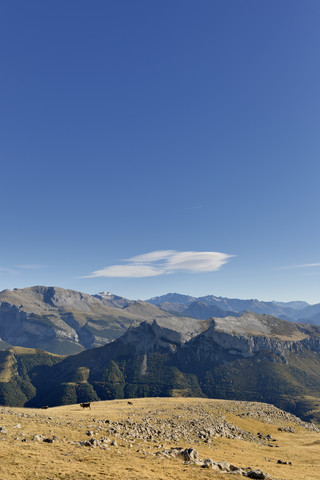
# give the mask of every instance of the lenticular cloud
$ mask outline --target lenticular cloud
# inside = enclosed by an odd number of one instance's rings
[[[181,252],[173,250],[161,250],[135,256],[125,260],[124,259],[122,264],[110,266],[95,271],[83,278],[104,277],[124,277],[137,278],[157,276],[165,274],[169,274],[181,272],[192,273],[196,273],[211,272],[219,270],[233,255],[217,252],[203,252],[187,251]]]

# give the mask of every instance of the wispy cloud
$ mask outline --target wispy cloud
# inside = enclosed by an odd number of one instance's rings
[[[44,268],[46,267],[46,265],[34,264],[24,264],[22,265],[16,265],[13,267],[0,267],[0,274],[3,275],[11,275],[16,276],[21,275],[23,270],[32,270]]]
[[[0,274],[1,274],[17,275],[18,274],[17,270],[16,270],[12,268],[4,267],[0,267]]]
[[[320,267],[320,263],[311,263],[307,264],[300,264],[288,266],[280,267],[281,270],[293,269],[297,269],[308,268]]]
[[[188,207],[189,210],[193,210],[202,209],[204,206],[200,204],[198,205],[196,205]]]
[[[200,273],[218,271],[233,255],[217,252],[203,252],[187,251],[181,252],[173,250],[159,250],[136,256],[123,260],[123,264],[115,265],[106,267],[100,270],[97,270],[81,278],[110,277],[122,277],[139,278],[156,276],[180,272],[193,273]]]
[[[47,265],[37,264],[23,264],[21,265],[17,265],[14,267],[21,269],[31,270],[45,268],[46,266]]]

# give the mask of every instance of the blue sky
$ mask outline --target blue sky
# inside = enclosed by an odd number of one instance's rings
[[[320,224],[318,217],[320,194],[319,182],[320,122],[320,2],[316,0],[244,0],[78,1],[28,1],[6,0],[0,5],[0,94],[1,226],[0,289],[30,286],[35,284],[56,285],[92,293],[105,290],[132,298],[144,298],[172,291],[197,295],[213,294],[230,297],[287,300],[298,299],[320,303]]]

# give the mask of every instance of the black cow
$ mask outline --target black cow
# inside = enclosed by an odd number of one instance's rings
[[[80,405],[83,409],[85,408],[89,408],[91,411],[91,403],[87,402],[88,403],[80,403]]]

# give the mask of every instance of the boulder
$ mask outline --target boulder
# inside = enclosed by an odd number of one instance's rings
[[[246,474],[247,477],[250,478],[254,479],[267,480],[265,479],[271,480],[271,478],[268,473],[264,474],[262,470],[258,469],[254,470],[249,470]]]
[[[186,462],[187,461],[194,461],[198,459],[198,453],[195,449],[191,447],[192,448],[188,448],[183,451],[182,454]]]
[[[229,463],[225,461],[220,461],[222,462],[218,462],[217,464],[220,470],[227,471],[229,471],[230,467],[230,464]]]

